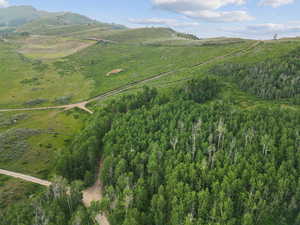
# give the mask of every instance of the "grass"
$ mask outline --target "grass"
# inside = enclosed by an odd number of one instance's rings
[[[77,42],[68,38],[58,38],[57,40],[49,38],[41,39],[32,37],[23,41],[24,44],[0,43],[0,59],[3,63],[0,66],[0,108],[27,107],[25,103],[33,101],[37,102],[42,99],[40,106],[56,105],[56,99],[66,96],[72,96],[72,102],[78,102],[100,94],[131,82],[141,80],[163,72],[173,71],[183,67],[189,67],[195,64],[203,62],[220,55],[224,55],[236,50],[244,48],[249,44],[249,42],[224,45],[208,46],[161,46],[114,44],[105,45],[101,44],[94,45],[67,57],[59,58],[73,52],[79,46],[81,42]],[[120,68],[124,70],[122,73],[110,76],[105,76],[108,72]],[[21,47],[21,51],[27,52],[25,56],[17,52],[18,46],[24,46],[28,42],[27,47]],[[42,57],[49,59],[41,61],[41,54],[45,55]],[[66,44],[65,49],[59,47]],[[68,46],[69,43],[73,47]]]
[[[0,42],[0,108],[23,107],[26,102],[41,100],[46,100],[42,105],[64,104],[70,102],[78,102],[132,82],[144,79],[163,72],[174,71],[172,74],[147,83],[148,86],[157,88],[162,92],[168,93],[177,87],[181,86],[185,79],[210,75],[209,70],[215,65],[225,62],[242,62],[253,63],[261,61],[267,58],[277,57],[300,46],[300,40],[288,40],[276,42],[267,42],[258,46],[250,52],[218,60],[209,64],[193,67],[193,65],[248,47],[253,41],[230,39],[218,39],[194,41],[179,39],[169,29],[138,29],[131,31],[125,30],[105,31],[96,27],[76,31],[71,25],[69,30],[64,33],[60,33],[63,28],[55,27],[53,34],[57,32],[62,35],[56,36],[31,37],[9,43]],[[39,130],[40,132],[26,137],[24,141],[29,146],[20,154],[16,154],[14,160],[0,161],[0,168],[6,169],[48,179],[53,175],[53,167],[59,150],[66,148],[73,136],[82,128],[84,119],[89,115],[84,112],[75,110],[69,113],[60,113],[56,110],[51,111],[25,112],[23,117],[18,113],[1,113],[0,118],[0,134],[12,132],[18,129],[28,129]],[[284,101],[272,101],[262,100],[242,91],[231,81],[220,78],[223,85],[221,100],[229,100],[244,108],[251,108],[263,105],[273,106],[277,105],[294,110],[300,110],[300,106],[291,105]],[[28,197],[41,188],[39,187],[16,179],[0,176],[0,207]],[[98,44],[76,51],[81,45],[91,43],[82,39],[92,36],[94,31],[95,38],[99,35],[104,38],[117,41],[117,44]],[[94,109],[121,95],[135,93],[145,85],[141,84],[119,95],[111,97],[103,101],[94,103],[89,106]],[[109,76],[105,74],[115,69],[123,69],[124,72]],[[76,38],[69,35],[73,33]],[[9,146],[4,150],[9,151]],[[16,142],[11,142],[12,146]]]
[[[250,64],[259,62],[263,61],[267,59],[272,59],[284,55],[293,50],[299,47],[300,47],[300,40],[295,39],[297,40],[291,41],[290,40],[284,41],[268,41],[264,42],[257,47],[256,47],[254,51],[249,52],[248,54],[244,55],[241,57],[236,57],[229,61],[231,62],[238,63],[248,63]]]
[[[82,51],[63,59],[55,64],[59,73],[66,77],[70,76],[74,73],[78,73],[82,74],[88,79],[94,80],[94,87],[90,96],[95,96],[128,83],[144,79],[164,72],[173,71],[183,68],[188,68],[196,64],[207,61],[213,58],[221,55],[225,55],[236,50],[246,48],[250,43],[237,43],[239,44],[214,46],[181,46],[177,47],[163,46],[133,45],[115,44],[103,45],[99,44],[88,48]],[[124,69],[122,73],[109,76],[105,74],[115,69]]]
[[[177,87],[181,86],[186,79],[184,78],[190,79],[194,77],[212,76],[210,69],[216,65],[227,62],[242,63],[253,63],[261,61],[267,58],[279,57],[300,46],[299,40],[290,41],[268,42],[258,45],[257,47],[246,53],[240,54],[233,57],[224,58],[212,63],[194,68],[187,68],[184,70],[173,73],[171,76],[167,76],[147,83],[147,86],[159,88],[159,90],[168,92]],[[291,104],[289,100],[281,99],[283,100],[264,100],[257,97],[242,90],[234,83],[228,79],[219,78],[223,84],[222,100],[231,101],[243,108],[248,109],[263,106],[273,107],[278,106],[282,108],[300,111],[300,106]],[[138,92],[145,84],[139,85],[123,93],[124,94],[130,94]],[[91,107],[100,106],[106,103],[109,99],[96,103]],[[116,96],[112,98],[119,98]]]
[[[42,62],[37,60],[33,60],[23,56],[16,51],[16,46],[6,43],[0,42],[0,62],[1,60],[0,69],[0,108],[23,107],[25,103],[36,99],[45,99],[48,101],[44,104],[53,105],[56,99],[63,96],[72,96],[72,100],[77,101],[90,97],[90,91],[94,81],[87,79],[80,73],[73,73],[72,76],[62,76],[53,68],[52,64]]]
[[[71,97],[71,101],[78,101],[137,80],[143,79],[156,74],[185,67],[185,71],[175,73],[150,84],[158,87],[165,82],[169,82],[191,75],[191,65],[206,61],[216,56],[223,55],[241,48],[245,48],[249,43],[237,43],[232,45],[208,46],[160,46],[154,47],[149,45],[127,44],[103,45],[95,45],[69,56],[57,59],[47,59],[40,62],[40,56],[34,54],[36,49],[58,48],[59,44],[49,37],[39,40],[32,37],[20,43],[14,44],[0,43],[0,57],[3,63],[0,69],[0,102],[1,108],[8,107],[23,107],[25,102],[40,99],[49,100],[44,105],[57,104],[59,99],[63,99]],[[25,112],[26,117],[15,122],[14,118],[21,113],[3,113],[1,118],[4,125],[0,127],[0,132],[4,133],[16,129],[29,129],[40,130],[37,134],[25,137],[24,142],[29,146],[26,150],[15,156],[14,160],[0,161],[0,168],[16,171],[46,179],[51,177],[56,155],[59,149],[65,148],[69,141],[82,126],[82,121],[74,118],[88,115],[83,112],[74,111],[70,114],[66,113],[57,113],[57,111],[44,111],[42,112]],[[38,186],[14,179],[0,177],[0,193],[6,193],[0,205],[6,205],[22,199],[39,190]],[[18,47],[23,45],[28,42],[27,48],[32,50],[26,53],[26,57],[17,52]],[[117,68],[123,68],[125,72],[107,77],[106,73]],[[58,41],[64,40],[66,44],[70,39],[63,37]],[[129,92],[135,92],[139,89],[134,89]],[[6,148],[7,152],[11,148]]]
[[[43,112],[34,112],[26,113],[26,118],[15,123],[1,128],[0,131],[0,136],[6,133],[11,135],[15,135],[15,138],[11,138],[4,140],[7,142],[4,148],[4,153],[11,156],[12,146],[14,150],[18,150],[20,154],[14,154],[14,158],[8,158],[4,161],[0,159],[0,168],[23,173],[38,177],[44,179],[51,179],[56,158],[59,151],[67,147],[70,141],[78,131],[82,128],[84,119],[86,114],[81,112],[65,113],[54,111],[47,111]],[[22,199],[26,196],[35,192],[40,187],[18,180],[0,175],[0,193],[5,193],[5,197],[0,200],[0,205],[6,205],[18,200]],[[14,132],[17,130],[27,131],[30,130],[40,131],[21,138],[20,136],[20,132]],[[15,117],[16,113],[2,113],[1,116],[8,118]],[[25,144],[27,147],[23,148]]]
[[[21,46],[19,52],[27,57],[40,60],[44,60],[55,59],[65,57],[92,45],[96,43],[94,41],[82,40],[70,38],[57,37],[49,36],[30,36],[24,39],[20,39],[16,42]]]

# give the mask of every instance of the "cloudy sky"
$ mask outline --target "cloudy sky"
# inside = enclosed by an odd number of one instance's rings
[[[271,38],[276,33],[280,36],[293,36],[300,35],[300,4],[299,0],[0,0],[0,6],[6,7],[10,5],[32,5],[39,9],[54,11],[71,11],[83,14],[105,22],[113,22],[123,24],[131,27],[154,26],[161,26],[170,27],[183,32],[192,33],[201,37],[232,36],[265,39]]]

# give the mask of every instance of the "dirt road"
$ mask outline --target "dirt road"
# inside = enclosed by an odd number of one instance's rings
[[[72,104],[57,106],[42,107],[32,108],[8,109],[0,109],[0,112],[23,111],[49,110],[54,109],[63,109],[67,111],[72,109],[77,108],[81,109],[91,114],[93,114],[93,112],[87,108],[88,104],[93,102],[105,99],[105,98],[113,96],[121,93],[131,88],[151,81],[156,80],[173,73],[182,71],[188,68],[192,68],[200,66],[209,64],[218,60],[220,60],[228,57],[232,57],[240,53],[246,53],[261,43],[263,43],[261,41],[257,41],[246,48],[244,49],[237,50],[235,51],[222,56],[218,56],[211,59],[207,61],[186,67],[179,69],[160,73],[145,79],[129,83],[129,84],[123,86],[112,90],[98,96],[82,102]]]
[[[83,203],[86,207],[90,207],[92,202],[95,201],[100,201],[102,198],[102,188],[101,183],[99,178],[98,178],[95,184],[91,187],[83,191],[83,197],[82,201]],[[23,174],[0,169],[0,174],[12,177],[26,181],[44,186],[49,187],[52,183],[49,181],[43,180],[38,178]],[[109,225],[109,223],[107,217],[103,214],[98,214],[95,219],[98,223],[102,225]]]
[[[99,178],[97,178],[97,180],[95,184],[91,187],[83,191],[83,203],[86,207],[90,207],[92,202],[95,201],[100,201],[102,198],[102,188],[101,183]],[[104,214],[100,214],[96,216],[96,221],[99,223],[97,224],[105,225],[109,225],[109,223],[107,218]]]
[[[51,184],[51,182],[45,180],[39,179],[35,177],[30,176],[19,173],[17,173],[1,169],[0,170],[0,174],[6,175],[9,176],[20,179],[30,182],[35,183],[40,185],[49,187]]]

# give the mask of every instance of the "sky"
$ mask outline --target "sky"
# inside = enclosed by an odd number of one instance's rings
[[[111,22],[125,25],[132,28],[158,26],[169,27],[182,32],[194,34],[201,38],[226,36],[227,37],[239,37],[259,39],[270,39],[277,33],[279,37],[296,36],[300,36],[300,0],[0,0],[0,7],[6,7],[16,5],[31,5],[38,9],[56,12],[57,11],[71,11],[85,15],[103,22]]]

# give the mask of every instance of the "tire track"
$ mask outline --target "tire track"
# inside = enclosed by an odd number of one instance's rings
[[[207,61],[196,64],[178,69],[160,73],[139,81],[135,81],[123,86],[104,93],[98,96],[92,98],[88,100],[77,103],[65,105],[44,107],[30,108],[3,109],[0,109],[0,112],[24,111],[32,111],[45,110],[60,109],[64,109],[65,111],[77,108],[81,109],[91,114],[94,113],[86,107],[88,104],[97,101],[102,100],[109,97],[116,95],[125,91],[126,91],[131,88],[151,81],[156,80],[176,72],[180,72],[185,70],[189,68],[194,68],[200,66],[209,64],[222,59],[237,55],[238,53],[242,53],[246,54],[247,53],[252,49],[259,45],[262,41],[257,41],[246,48],[244,49],[237,50],[227,54],[220,56],[215,57]]]

